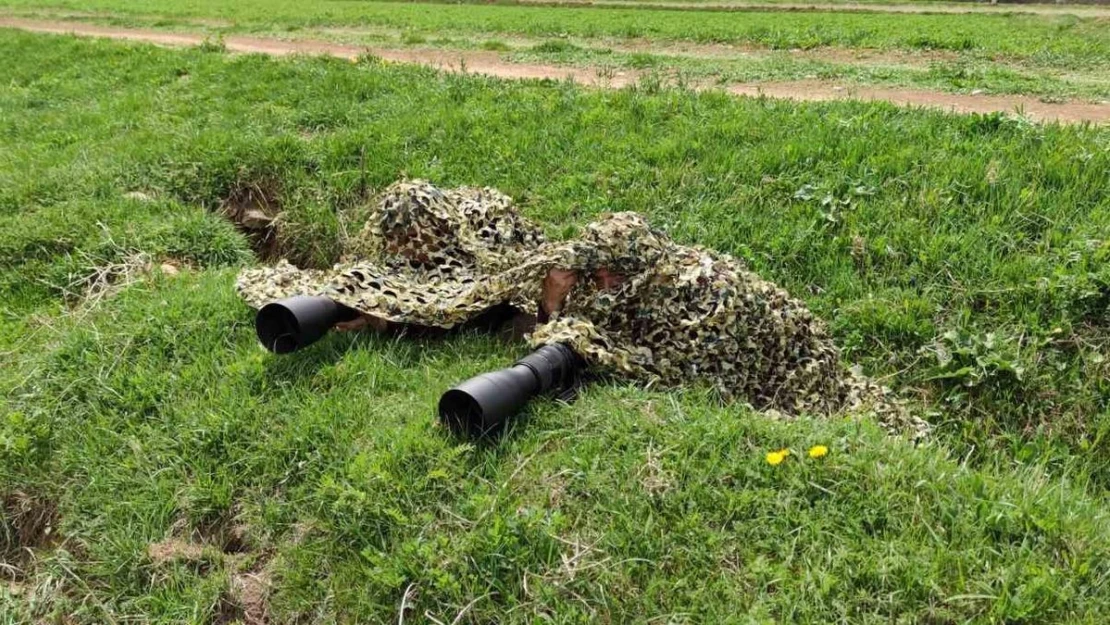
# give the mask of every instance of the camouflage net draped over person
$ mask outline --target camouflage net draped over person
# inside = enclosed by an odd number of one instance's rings
[[[693,382],[707,382],[725,397],[790,414],[874,410],[887,428],[922,433],[926,425],[891,403],[886,390],[841,366],[839,352],[823,324],[803,303],[747,269],[739,259],[712,250],[675,243],[636,213],[615,213],[589,225],[582,236],[566,242],[546,243],[538,229],[515,211],[510,198],[491,188],[441,190],[421,180],[391,185],[347,253],[360,255],[329,270],[301,270],[283,261],[274,267],[245,270],[236,284],[245,301],[257,308],[275,300],[296,295],[325,295],[372,318],[449,329],[503,303],[542,318],[529,339],[533,346],[565,342],[594,369],[661,386],[678,386]],[[571,276],[552,311],[538,304],[552,270]]]
[[[619,285],[607,287],[597,281],[577,280],[556,318],[537,328],[532,337],[533,344],[565,342],[592,363],[638,379],[657,379],[669,386],[697,380],[708,380],[724,398],[742,398],[759,407],[773,407],[789,413],[811,412],[830,413],[841,408],[850,389],[839,361],[839,354],[821,322],[801,303],[773,284],[746,270],[738,259],[706,249],[680,245],[649,227],[644,217],[634,213],[616,213],[587,227],[585,235],[558,248],[559,265],[587,276],[602,270],[622,276]]]

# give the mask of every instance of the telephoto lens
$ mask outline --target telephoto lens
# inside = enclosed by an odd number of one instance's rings
[[[444,393],[439,402],[438,411],[441,422],[458,435],[480,437],[499,432],[506,424],[509,418],[516,414],[534,397],[548,393],[559,394],[576,388],[583,362],[567,345],[555,344],[541,347],[516,363],[511,367],[479,375],[460,384]]]
[[[309,345],[323,337],[336,323],[352,320],[357,316],[357,312],[326,297],[318,296],[296,296],[265,305],[257,313],[255,322],[257,335],[261,343],[270,351],[279,354],[291,353]]]

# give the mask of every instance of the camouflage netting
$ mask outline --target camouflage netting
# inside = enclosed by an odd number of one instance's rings
[[[508,303],[527,313],[536,313],[544,277],[552,269],[574,270],[579,277],[557,313],[536,327],[530,339],[533,346],[559,342],[572,346],[596,371],[612,373],[662,387],[707,381],[724,397],[789,414],[874,411],[888,428],[920,434],[926,426],[899,406],[884,389],[844,367],[823,322],[783,290],[746,269],[740,260],[712,250],[676,244],[635,213],[614,213],[588,226],[582,236],[568,242],[546,243],[539,229],[516,212],[510,198],[493,189],[461,188],[443,191],[421,180],[391,185],[360,235],[348,245],[347,255],[359,257],[326,270],[299,269],[287,263],[243,271],[236,286],[245,300],[254,308],[293,295],[326,295],[375,319],[450,329],[497,305]],[[624,278],[617,285],[605,284],[588,278],[601,269]]]

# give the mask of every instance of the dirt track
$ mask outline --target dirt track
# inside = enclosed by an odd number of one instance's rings
[[[1099,123],[1110,122],[1110,103],[1048,103],[1026,96],[961,95],[921,90],[848,85],[817,81],[735,84],[724,87],[706,86],[742,96],[765,96],[805,101],[822,101],[852,99],[892,102],[899,105],[928,107],[962,113],[1021,112],[1031,119],[1072,123],[1088,121]],[[229,51],[272,55],[313,54],[352,59],[368,53],[391,62],[419,64],[454,72],[463,72],[512,79],[567,79],[589,86],[618,88],[634,84],[641,76],[634,71],[605,75],[591,69],[505,62],[497,52],[452,50],[390,49],[369,48],[306,40],[294,41],[237,36],[229,36],[223,40]],[[70,22],[34,20],[17,18],[0,18],[0,26],[42,33],[71,34],[137,41],[169,46],[193,46],[205,42],[205,35],[109,27]]]

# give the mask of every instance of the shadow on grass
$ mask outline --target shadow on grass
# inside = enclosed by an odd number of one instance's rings
[[[344,333],[332,332],[316,343],[291,354],[278,355],[273,353],[267,358],[266,373],[270,379],[278,382],[299,383],[315,377],[324,368],[335,364],[360,341],[353,333]]]

